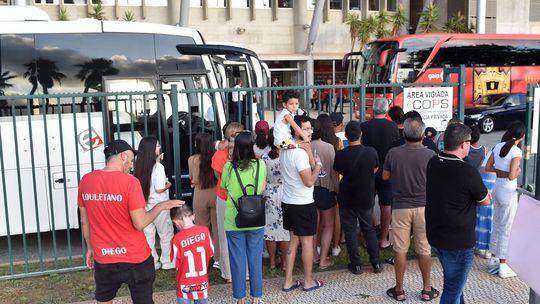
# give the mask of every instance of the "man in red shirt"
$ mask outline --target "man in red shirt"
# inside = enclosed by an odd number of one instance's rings
[[[99,303],[111,303],[122,283],[128,284],[130,290],[133,303],[153,303],[152,295],[155,276],[154,263],[149,246],[142,230],[157,217],[161,211],[184,205],[183,201],[171,200],[159,204],[148,212],[144,209],[146,204],[139,181],[134,177],[128,174],[132,168],[135,152],[127,142],[120,140],[114,140],[105,149],[106,165],[104,169],[94,171],[85,175],[79,183],[78,204],[80,211],[82,229],[88,248],[86,259],[87,267],[95,269],[96,292],[95,297]]]

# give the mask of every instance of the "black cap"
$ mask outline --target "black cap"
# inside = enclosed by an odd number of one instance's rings
[[[114,140],[105,147],[104,152],[106,158],[108,158],[111,156],[130,150],[136,155],[137,151],[132,148],[126,141],[122,140]]]
[[[334,112],[330,114],[330,118],[334,123],[335,127],[336,126],[340,125],[343,121],[343,117],[342,113],[338,112]]]

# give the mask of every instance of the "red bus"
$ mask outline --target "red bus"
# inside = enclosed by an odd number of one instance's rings
[[[367,44],[363,49],[354,66],[354,71],[357,84],[361,79],[371,83],[383,84],[416,83],[443,83],[443,66],[448,65],[456,67],[462,64],[466,66],[465,105],[471,107],[474,100],[485,95],[505,93],[527,93],[527,84],[540,83],[540,35],[512,34],[478,34],[444,33],[427,33],[380,39]],[[392,102],[391,106],[395,105],[403,107],[403,88],[393,87],[373,89],[368,88],[366,96],[366,120],[371,118],[371,103],[374,97],[385,97]],[[355,114],[359,119],[359,97],[355,93]],[[453,104],[456,110],[458,91],[454,87]],[[457,74],[451,74],[450,82],[458,82]],[[347,54],[348,57],[355,54]]]

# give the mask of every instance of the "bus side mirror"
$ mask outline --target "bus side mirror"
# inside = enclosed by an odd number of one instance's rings
[[[386,64],[388,55],[390,50],[389,49],[385,49],[387,50],[382,51],[379,58],[379,67],[384,67]]]

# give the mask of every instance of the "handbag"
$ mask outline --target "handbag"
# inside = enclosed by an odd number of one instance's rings
[[[255,178],[255,185],[249,184],[245,187],[242,182],[236,166],[232,166],[235,173],[243,194],[236,203],[232,196],[231,199],[238,213],[235,219],[236,225],[239,228],[251,228],[265,226],[265,200],[263,195],[257,195],[258,186],[259,168],[260,164],[257,159],[256,175]],[[252,195],[248,195],[246,189],[251,186],[254,190]]]

